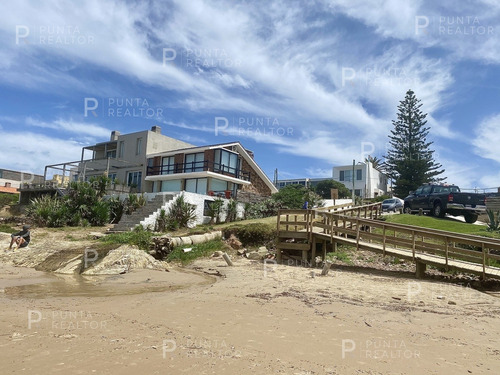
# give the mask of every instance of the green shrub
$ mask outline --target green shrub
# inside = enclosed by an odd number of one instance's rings
[[[500,212],[498,212],[494,213],[494,211],[490,209],[486,210],[488,217],[488,224],[487,222],[488,227],[487,230],[490,231],[495,231],[499,230],[500,226]]]
[[[235,225],[225,228],[223,233],[225,238],[229,238],[232,233],[234,235],[242,242],[243,246],[258,246],[267,245],[274,241],[276,237],[276,229],[274,225],[261,223],[253,223],[242,226]]]
[[[236,200],[230,199],[227,205],[226,210],[227,211],[226,218],[225,222],[232,222],[236,220],[237,214],[237,202],[235,201]]]
[[[245,219],[258,219],[277,215],[280,208],[282,208],[282,203],[271,199],[267,199],[261,202],[253,203],[247,203],[245,206]]]
[[[220,215],[222,212],[224,201],[220,198],[215,198],[214,201],[208,203],[208,215],[210,218],[210,224],[219,223],[220,223]]]
[[[183,265],[191,262],[200,257],[204,257],[209,256],[215,252],[224,249],[224,244],[221,239],[217,239],[203,243],[191,246],[192,250],[188,252],[184,252],[183,247],[176,247],[167,257],[167,261],[180,261]]]
[[[4,206],[17,204],[17,203],[19,199],[19,195],[17,194],[4,193],[0,193],[0,208],[4,207]]]
[[[185,201],[183,195],[179,195],[172,204],[170,208],[167,216],[168,218],[168,222],[167,226],[169,230],[175,230],[181,227],[187,227],[190,222],[196,220],[196,206]]]
[[[120,233],[112,233],[105,236],[101,238],[101,241],[108,244],[126,244],[138,246],[141,250],[149,250],[152,243],[151,238],[153,235],[153,233],[149,231],[143,229],[142,226],[138,226],[132,231]]]
[[[62,200],[58,198],[46,195],[39,198],[34,198],[31,202],[27,209],[27,214],[34,222],[37,226],[46,227],[44,226],[55,227],[60,227],[66,225],[69,217],[69,211]]]
[[[109,198],[107,202],[109,207],[110,221],[110,223],[115,224],[119,222],[120,221],[125,209],[125,203],[117,197],[112,196],[114,197]]]
[[[165,209],[161,209],[159,214],[156,220],[155,225],[155,229],[153,229],[157,232],[163,232],[166,230],[168,222],[168,217],[166,213]]]
[[[309,207],[317,206],[321,205],[322,201],[321,197],[313,191],[309,189],[302,185],[296,184],[287,185],[278,192],[272,195],[271,199],[281,204],[283,208],[292,209],[301,209],[307,200]]]

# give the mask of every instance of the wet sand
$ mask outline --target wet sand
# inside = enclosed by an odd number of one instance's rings
[[[410,273],[405,277],[387,272],[332,270],[326,278],[319,276],[321,270],[263,264],[242,259],[235,260],[235,267],[227,267],[222,259],[199,260],[192,266],[197,270],[137,271],[130,274],[82,281],[42,274],[27,268],[1,267],[0,355],[2,373],[137,374],[474,374],[498,374],[500,367],[500,298],[467,287],[414,279]]]

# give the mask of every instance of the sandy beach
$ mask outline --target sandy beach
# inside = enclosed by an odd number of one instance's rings
[[[81,279],[75,276],[59,276],[2,264],[0,272],[0,296],[2,307],[0,314],[0,355],[3,373],[136,374],[477,374],[498,374],[500,367],[500,300],[495,293],[484,293],[463,285],[413,279],[413,275],[372,270],[332,269],[327,276],[319,276],[322,270],[256,262],[238,258],[230,268],[222,258],[198,260],[187,269],[172,268],[167,272],[144,270],[122,275]]]

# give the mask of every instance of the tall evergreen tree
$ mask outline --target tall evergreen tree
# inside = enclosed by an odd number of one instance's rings
[[[444,171],[441,164],[435,162],[433,155],[434,151],[429,148],[433,142],[428,142],[427,138],[430,128],[425,126],[427,122],[425,119],[427,115],[420,110],[422,105],[411,89],[407,91],[404,101],[399,102],[397,120],[392,121],[394,128],[389,136],[389,143],[390,147],[385,158],[384,168],[391,179],[395,180],[395,185],[392,190],[396,196],[404,197],[408,195],[409,191],[414,190],[424,183],[433,182],[438,182],[445,179],[439,177]]]

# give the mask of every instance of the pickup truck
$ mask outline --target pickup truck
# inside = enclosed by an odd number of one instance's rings
[[[425,212],[437,217],[444,217],[446,213],[455,216],[464,216],[466,223],[474,223],[480,214],[486,212],[486,196],[483,194],[460,192],[459,186],[449,185],[426,184],[420,187],[414,192],[410,192],[410,195],[404,199],[404,213],[417,213],[421,209]]]

